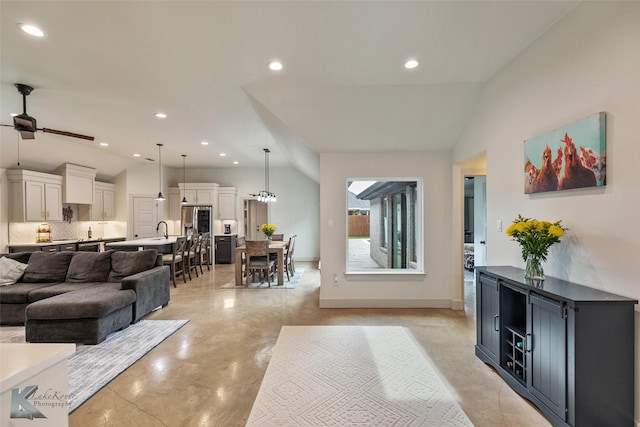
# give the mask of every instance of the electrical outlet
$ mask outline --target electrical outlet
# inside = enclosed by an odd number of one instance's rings
[[[502,220],[497,220],[497,224],[496,228],[498,232],[501,232],[502,230]]]
[[[337,274],[334,274],[334,286],[338,286],[339,284],[338,278]]]

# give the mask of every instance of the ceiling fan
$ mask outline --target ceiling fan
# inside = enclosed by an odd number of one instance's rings
[[[33,87],[25,84],[18,83],[14,84],[23,97],[23,113],[13,117],[13,128],[18,131],[23,139],[35,139],[35,132],[38,131],[77,138],[93,141],[95,137],[70,132],[57,130],[49,128],[37,128],[35,118],[28,115],[26,107],[26,97],[32,92]],[[10,127],[11,125],[2,124],[2,126],[6,126]]]

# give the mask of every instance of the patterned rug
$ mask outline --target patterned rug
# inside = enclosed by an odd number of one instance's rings
[[[473,426],[431,365],[427,357],[404,327],[354,326],[283,326],[248,420],[247,426],[444,426]]]
[[[110,334],[103,342],[97,345],[78,345],[75,354],[69,357],[68,361],[69,371],[69,390],[72,397],[69,412],[72,412],[122,372],[187,323],[189,320],[143,320],[121,331]],[[24,327],[0,327],[0,343],[19,342],[24,342]]]
[[[297,268],[296,271],[292,277],[290,277],[290,281],[288,281],[285,273],[284,281],[283,285],[277,285],[277,283],[271,283],[271,289],[292,289],[296,287],[305,270],[301,268]],[[221,289],[269,289],[269,286],[266,281],[262,282],[251,282],[246,285],[242,285],[236,286],[235,282],[228,282],[221,286]]]

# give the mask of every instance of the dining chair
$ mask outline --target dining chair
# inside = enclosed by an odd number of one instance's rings
[[[285,271],[287,275],[288,281],[291,274],[292,277],[295,272],[295,266],[293,257],[294,253],[295,246],[295,242],[297,235],[294,235],[289,238],[289,242],[285,254],[284,265]]]
[[[170,272],[173,284],[177,289],[176,278],[180,274],[182,275],[184,283],[186,283],[186,280],[184,268],[184,261],[183,254],[186,241],[186,237],[181,236],[176,238],[176,242],[174,246],[171,254],[164,254],[162,257],[164,265],[168,265],[170,268]]]
[[[284,241],[284,234],[272,234],[272,241]]]
[[[275,272],[276,261],[269,257],[269,250],[268,241],[264,240],[256,241],[248,240],[246,243],[246,275],[248,279],[249,272],[255,279],[255,273],[259,272],[262,279],[262,274],[266,274],[268,286],[271,287],[271,279]]]
[[[203,270],[202,265],[205,264],[209,272],[210,270],[209,252],[210,242],[210,232],[205,232],[200,235],[198,245],[196,249],[196,262],[200,269],[200,273],[203,274]]]
[[[241,252],[240,262],[241,264],[241,272],[243,280],[246,275],[246,252]],[[241,247],[246,245],[246,240],[245,236],[241,236],[243,237],[237,237],[236,242],[236,247]]]
[[[196,277],[199,277],[198,271],[196,263],[196,247],[199,239],[199,235],[194,233],[185,243],[185,249],[183,253],[184,263],[184,267],[187,271],[190,280],[192,280],[192,270],[195,271]]]

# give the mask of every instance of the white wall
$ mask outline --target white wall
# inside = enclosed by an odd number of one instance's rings
[[[501,218],[506,227],[517,214],[554,221],[560,219],[570,229],[562,243],[552,248],[544,270],[546,274],[634,298],[640,299],[638,280],[638,264],[640,260],[640,132],[640,2],[583,2],[498,74],[487,84],[469,124],[454,151],[454,161],[461,162],[470,153],[487,152],[487,246],[488,264],[523,266],[518,245],[491,225]],[[523,194],[523,141],[600,111],[606,112],[607,164],[607,183],[606,187],[529,195]],[[640,313],[636,312],[636,420],[640,405],[640,362]]]
[[[320,307],[460,307],[461,292],[459,287],[453,285],[452,270],[441,266],[451,265],[452,230],[451,211],[451,162],[450,153],[446,151],[435,152],[381,153],[322,153],[320,159],[321,182],[320,186],[321,274]],[[402,276],[385,274],[345,275],[346,267],[347,226],[346,185],[347,179],[355,177],[383,177],[396,178],[403,177],[422,178],[424,188],[424,264],[426,275],[412,275]],[[338,285],[334,285],[334,276],[338,277]]]
[[[554,221],[561,219],[570,230],[562,243],[552,248],[544,270],[550,275],[633,297],[640,297],[640,290],[637,286],[637,263],[640,258],[640,193],[638,189],[640,152],[640,3],[585,2],[580,5],[488,83],[468,127],[454,152],[454,161],[463,160],[466,152],[487,151],[487,224],[495,224],[499,219],[507,226],[517,214]],[[607,183],[605,187],[528,195],[523,193],[523,141],[600,111],[607,112]],[[489,225],[487,240],[488,264],[522,265],[518,244]]]
[[[0,253],[4,253],[8,252],[8,247],[9,241],[8,237],[9,233],[9,219],[8,202],[9,198],[8,193],[8,183],[5,169],[0,169]]]

